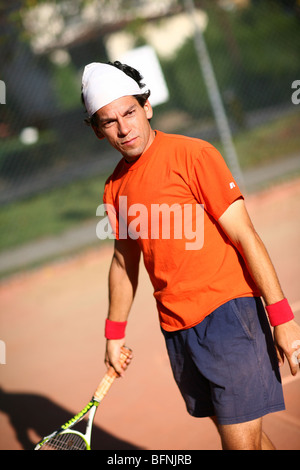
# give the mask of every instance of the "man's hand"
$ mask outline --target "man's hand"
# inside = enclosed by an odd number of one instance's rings
[[[284,362],[284,356],[286,357],[289,364],[290,370],[292,375],[295,376],[300,368],[300,326],[293,320],[290,321],[285,323],[274,327],[274,341],[278,359],[279,363],[279,366],[282,366]]]
[[[120,364],[119,360],[121,352],[121,348],[125,345],[125,338],[117,340],[107,340],[106,349],[105,359],[105,363],[108,368],[112,366],[121,378],[124,374],[124,371],[130,363],[132,358],[132,354],[128,357],[123,367]]]

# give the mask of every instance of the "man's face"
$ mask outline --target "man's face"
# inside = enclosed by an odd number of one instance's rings
[[[129,161],[138,158],[141,154],[147,150],[153,141],[155,135],[148,120],[152,117],[153,113],[149,101],[147,101],[143,108],[133,96],[126,96],[118,99],[105,106],[96,112],[97,118],[97,126],[93,126],[94,131],[99,138],[106,138],[113,147],[118,151]]]

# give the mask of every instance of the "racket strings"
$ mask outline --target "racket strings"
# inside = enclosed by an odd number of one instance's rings
[[[87,446],[85,441],[80,435],[72,433],[62,433],[64,434],[59,434],[50,439],[44,443],[40,450],[87,450]]]

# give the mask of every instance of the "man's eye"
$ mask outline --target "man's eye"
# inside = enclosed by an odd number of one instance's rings
[[[113,121],[106,121],[103,125],[105,128],[109,127],[115,122]]]

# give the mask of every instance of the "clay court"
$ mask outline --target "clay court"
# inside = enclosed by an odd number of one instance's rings
[[[107,278],[112,252],[112,245],[108,243],[101,247],[90,249],[83,253],[4,280],[0,286],[1,322],[1,339],[6,345],[6,364],[1,364],[0,415],[0,450],[32,449],[40,437],[55,429],[83,407],[90,398],[105,370],[103,359],[105,343],[103,332],[108,303]],[[134,358],[124,378],[117,380],[101,405],[96,416],[92,444],[93,449],[122,450],[144,449],[153,450],[220,450],[220,442],[216,431],[209,419],[198,420],[188,415],[173,379],[158,322],[151,286],[142,265],[139,288],[132,310],[127,335],[127,345],[133,349]],[[292,181],[248,197],[247,206],[255,226],[267,246],[280,278],[284,291],[294,309],[296,319],[300,322],[300,291],[299,287],[300,269],[300,179]],[[300,450],[300,373],[293,378],[286,363],[282,369],[282,374],[286,404],[286,411],[267,416],[264,420],[264,429],[279,450]]]

